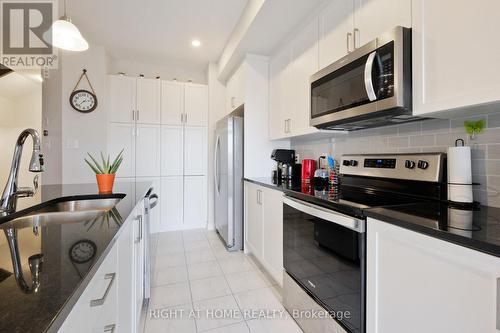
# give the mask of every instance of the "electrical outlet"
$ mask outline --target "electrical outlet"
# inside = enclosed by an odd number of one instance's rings
[[[296,153],[295,156],[295,163],[298,164],[301,162],[300,156],[301,155]]]

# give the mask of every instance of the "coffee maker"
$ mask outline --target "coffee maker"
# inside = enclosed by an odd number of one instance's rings
[[[295,150],[281,149],[276,149],[272,151],[271,158],[277,162],[275,171],[273,169],[272,179],[273,177],[273,183],[278,184],[285,182],[292,182],[298,179],[300,182],[301,165],[295,163]]]

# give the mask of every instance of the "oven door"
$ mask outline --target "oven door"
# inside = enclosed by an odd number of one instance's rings
[[[336,315],[336,321],[352,332],[364,332],[365,290],[365,244],[364,221],[289,197],[283,198],[284,266],[286,273],[318,303],[327,310]]]

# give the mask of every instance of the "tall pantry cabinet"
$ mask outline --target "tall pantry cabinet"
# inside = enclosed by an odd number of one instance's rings
[[[109,75],[108,80],[109,106],[108,137],[108,150],[111,155],[115,155],[124,148],[125,158],[117,174],[117,181],[150,181],[154,183],[155,190],[160,196],[160,209],[152,211],[151,224],[152,232],[192,228],[205,226],[207,218],[207,174],[206,170],[208,98],[208,90],[206,85],[165,81],[153,79],[130,77],[119,75]]]

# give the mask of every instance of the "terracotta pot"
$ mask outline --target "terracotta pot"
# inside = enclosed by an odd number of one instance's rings
[[[98,185],[100,195],[101,194],[105,194],[112,193],[113,186],[115,178],[115,174],[96,174],[97,183]]]

